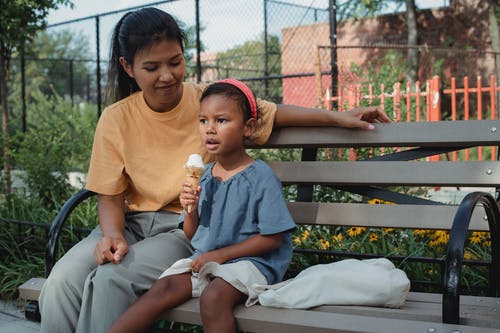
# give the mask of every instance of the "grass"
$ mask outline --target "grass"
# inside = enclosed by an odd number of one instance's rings
[[[17,299],[17,288],[31,277],[35,277],[44,276],[44,257],[42,252],[31,252],[29,249],[29,243],[35,240],[29,238],[24,241],[20,242],[16,239],[16,235],[10,230],[4,229],[0,236],[0,251],[1,255],[0,268],[1,275],[0,284],[0,297],[3,299]]]

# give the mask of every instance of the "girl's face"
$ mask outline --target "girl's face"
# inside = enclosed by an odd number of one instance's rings
[[[145,101],[151,109],[157,112],[166,112],[172,110],[180,102],[183,92],[183,88],[182,84],[186,67],[185,59],[183,55],[181,47],[177,41],[169,40],[163,40],[157,43],[154,43],[151,47],[140,50],[135,54],[133,64],[127,63],[124,58],[120,58],[120,62],[130,77],[134,78],[144,94]]]
[[[254,131],[256,124],[256,120],[252,118],[245,122],[242,109],[241,111],[236,101],[221,95],[213,95],[206,97],[201,103],[199,119],[200,119],[199,131],[202,141],[209,153],[218,157],[226,157],[231,154],[244,152],[244,138],[250,136]]]

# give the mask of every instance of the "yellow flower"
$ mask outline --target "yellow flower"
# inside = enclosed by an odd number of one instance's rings
[[[481,242],[482,238],[479,232],[472,232],[472,234],[470,238],[469,239],[472,244],[477,244]]]
[[[349,236],[354,237],[359,235],[365,231],[367,229],[363,227],[350,227],[347,232]]]
[[[328,240],[320,239],[319,242],[320,243],[320,247],[324,250],[328,249],[330,246],[330,242]]]
[[[379,239],[378,238],[377,234],[373,233],[372,232],[369,236],[370,243],[371,242],[375,242]]]
[[[471,252],[467,251],[464,252],[464,257],[462,257],[466,260],[471,260],[472,258],[476,258],[475,257]]]
[[[337,234],[333,236],[332,235],[332,240],[337,243],[341,243],[344,237],[343,236],[341,233],[339,233]]]
[[[390,233],[394,231],[394,228],[385,228],[383,229],[385,233]]]
[[[441,244],[447,244],[449,239],[449,235],[447,231],[441,230],[437,230],[430,236],[431,238],[430,242],[429,240],[429,245],[433,246],[433,247],[437,246]]]
[[[368,204],[380,204],[381,202],[381,200],[379,199],[372,199],[368,201]]]
[[[306,231],[303,231],[301,236],[302,240],[306,240],[310,235],[310,234],[309,230],[304,230]]]
[[[295,244],[300,245],[301,243],[301,239],[299,237],[295,237],[293,241]]]
[[[491,247],[491,242],[492,241],[488,240],[483,242],[483,246],[490,247]]]
[[[368,204],[395,204],[393,203],[388,201],[380,200],[382,199],[378,199],[374,198],[376,199],[372,199],[368,201]]]
[[[422,229],[416,229],[415,231],[414,229],[414,234],[418,236],[424,237],[428,232],[428,230]]]
[[[435,247],[439,245],[439,242],[435,240],[431,240],[430,242],[429,240],[429,244],[431,247]]]

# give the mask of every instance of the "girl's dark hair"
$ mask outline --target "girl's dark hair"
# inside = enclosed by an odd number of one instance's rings
[[[211,84],[204,90],[200,99],[200,102],[206,98],[211,95],[221,95],[225,97],[233,100],[237,102],[239,108],[243,111],[244,115],[244,120],[245,122],[251,118],[252,118],[252,115],[249,102],[247,98],[243,92],[235,86],[231,84],[222,82],[217,82],[212,84]],[[259,114],[259,110],[257,106],[257,115]]]
[[[108,77],[107,94],[108,102],[112,103],[126,97],[140,89],[135,80],[129,76],[122,67],[119,61],[120,57],[124,57],[128,64],[133,64],[134,58],[137,52],[151,46],[155,43],[165,40],[177,41],[183,52],[186,41],[186,35],[171,15],[159,9],[149,7],[126,13],[119,21],[116,25],[112,37],[111,54],[108,71]]]

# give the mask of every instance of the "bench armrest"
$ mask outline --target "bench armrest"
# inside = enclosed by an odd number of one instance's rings
[[[55,263],[56,259],[57,243],[63,226],[65,222],[68,218],[72,211],[82,202],[88,198],[95,195],[97,193],[84,189],[74,195],[64,203],[64,204],[53,221],[50,229],[48,235],[48,241],[46,246],[45,255],[45,273],[47,278]]]
[[[474,208],[480,203],[483,207],[487,216],[491,237],[491,251],[490,292],[494,296],[498,297],[500,293],[500,246],[498,238],[500,230],[500,215],[499,208],[495,200],[489,193],[479,192],[471,192],[462,201],[457,210],[450,233],[443,275],[443,298],[442,317],[444,323],[455,324],[459,324],[459,317],[460,313],[459,308],[462,263],[469,225]]]

